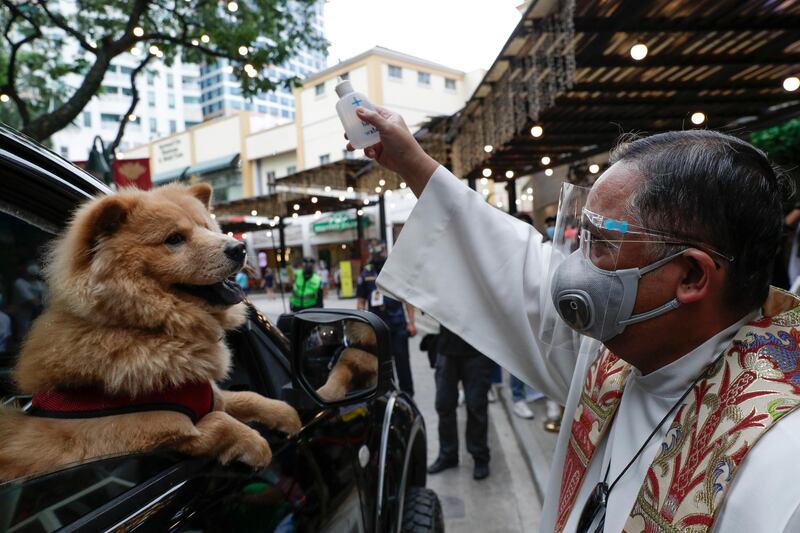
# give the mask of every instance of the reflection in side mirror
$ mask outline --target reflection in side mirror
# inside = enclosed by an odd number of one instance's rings
[[[380,363],[378,334],[372,324],[360,316],[323,315],[318,312],[298,314],[294,322],[292,336],[295,349],[295,371],[309,393],[323,403],[327,404],[366,398],[377,390]]]

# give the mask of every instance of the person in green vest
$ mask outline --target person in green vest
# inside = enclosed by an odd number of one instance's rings
[[[290,307],[292,312],[314,307],[323,307],[321,291],[321,279],[319,275],[315,273],[315,260],[312,258],[304,258],[302,274],[296,274],[293,287],[293,293],[290,299]]]

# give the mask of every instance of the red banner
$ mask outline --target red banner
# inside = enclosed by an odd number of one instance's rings
[[[148,157],[142,159],[136,159],[114,160],[112,163],[112,171],[113,181],[117,187],[135,187],[144,190],[149,190],[152,186]]]

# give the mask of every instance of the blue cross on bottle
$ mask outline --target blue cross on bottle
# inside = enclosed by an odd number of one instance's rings
[[[354,95],[352,102],[352,103],[354,106],[358,106],[363,102],[355,96]]]

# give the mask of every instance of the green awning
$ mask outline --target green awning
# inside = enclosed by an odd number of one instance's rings
[[[188,167],[186,174],[190,176],[193,175],[201,175],[210,173],[221,170],[234,168],[238,165],[239,155],[238,153],[234,155],[230,155],[206,161]]]
[[[162,184],[173,181],[180,180],[184,178],[189,167],[180,167],[170,171],[160,173],[152,176],[152,182],[155,184]]]

